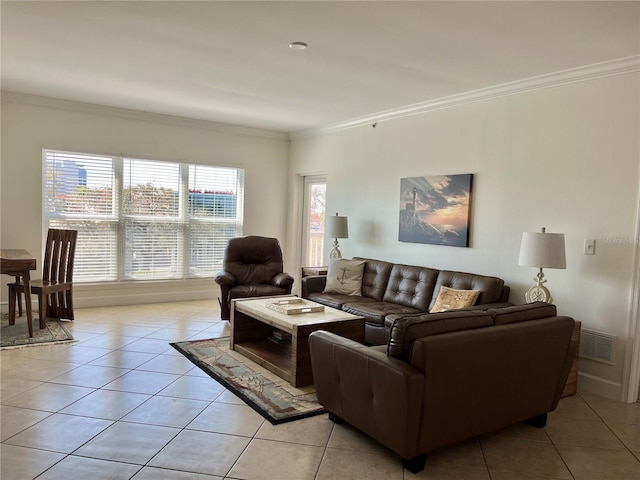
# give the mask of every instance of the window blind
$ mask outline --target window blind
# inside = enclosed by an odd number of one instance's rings
[[[44,154],[44,219],[46,228],[68,228],[78,230],[74,275],[75,282],[130,280],[171,279],[212,276],[222,268],[223,255],[229,238],[242,235],[244,180],[244,170],[233,168],[45,150]]]
[[[117,279],[118,265],[117,257],[118,221],[117,207],[118,199],[114,173],[114,157],[50,151],[45,151],[44,186],[44,208],[46,227],[78,230],[78,235],[74,265],[74,281],[112,281]]]
[[[126,278],[135,279],[163,279],[180,278],[184,276],[182,264],[183,224],[180,220],[180,202],[181,186],[180,165],[176,163],[147,161],[125,158],[123,166],[123,213],[124,239],[122,243]]]
[[[199,165],[189,165],[189,202],[190,274],[194,276],[213,276],[216,272],[211,266],[221,266],[228,238],[242,235],[242,223],[238,220],[243,209],[242,201],[243,197],[242,187],[244,180],[242,170],[229,168],[218,168]]]

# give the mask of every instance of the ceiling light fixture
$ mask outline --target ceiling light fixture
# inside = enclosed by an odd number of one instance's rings
[[[289,47],[294,50],[303,50],[307,48],[307,43],[303,42],[293,42],[289,44]]]

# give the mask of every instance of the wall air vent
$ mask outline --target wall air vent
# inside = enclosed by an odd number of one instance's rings
[[[613,365],[613,354],[615,339],[617,336],[582,328],[581,331],[579,356],[585,358]]]

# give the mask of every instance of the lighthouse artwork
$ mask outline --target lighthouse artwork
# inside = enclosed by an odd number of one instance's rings
[[[399,224],[399,241],[406,242],[465,247],[469,247],[469,230],[473,174],[401,178]]]

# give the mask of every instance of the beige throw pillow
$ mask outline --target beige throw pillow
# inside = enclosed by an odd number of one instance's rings
[[[435,303],[429,313],[435,313],[442,312],[453,309],[457,309],[469,307],[474,305],[479,295],[480,291],[478,290],[458,290],[442,286]]]
[[[361,296],[361,291],[363,274],[365,262],[364,260],[335,259],[330,261],[328,268],[327,280],[324,293],[336,293]]]

